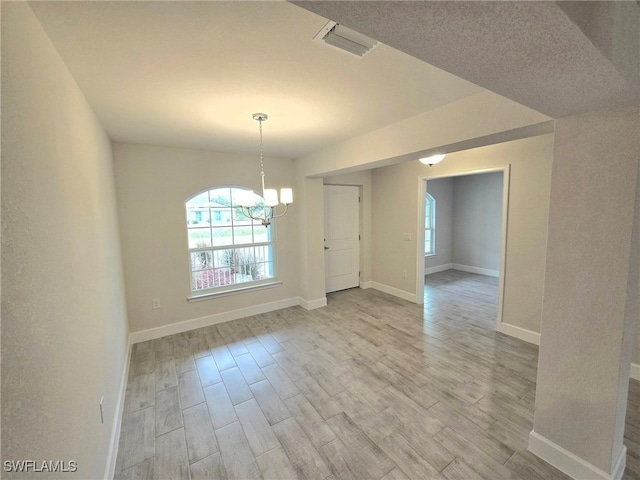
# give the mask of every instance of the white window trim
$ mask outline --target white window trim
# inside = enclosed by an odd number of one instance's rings
[[[283,282],[278,280],[272,281],[275,279],[269,279],[269,281],[265,280],[265,283],[257,284],[243,284],[247,286],[227,290],[211,292],[199,295],[194,295],[187,297],[187,302],[196,302],[208,300],[218,297],[245,293],[251,291],[267,289],[281,286]]]
[[[436,250],[436,237],[435,233],[436,227],[435,228],[436,218],[436,201],[434,197],[427,192],[426,191],[425,198],[425,218],[426,216],[426,203],[427,197],[430,197],[432,203],[431,212],[431,223],[432,227],[429,229],[425,228],[425,239],[426,237],[426,232],[429,231],[431,232],[431,252],[428,253],[424,252],[424,257],[432,257],[437,255]]]
[[[243,244],[235,244],[211,247],[193,248],[189,248],[188,217],[186,206],[188,201],[204,193],[212,190],[228,188],[231,189],[253,190],[252,188],[241,185],[216,185],[207,188],[196,193],[187,198],[184,202],[185,208],[187,256],[189,290],[190,294],[187,297],[187,301],[194,302],[206,300],[222,296],[244,293],[252,291],[281,286],[282,282],[278,278],[277,244],[276,239],[276,229],[275,222],[270,223],[271,233],[271,242],[259,242]],[[271,245],[271,258],[273,277],[261,280],[197,290],[193,289],[191,254],[198,251],[206,251],[223,250],[237,248],[242,248],[262,245]],[[256,195],[261,196],[260,194],[253,191]]]

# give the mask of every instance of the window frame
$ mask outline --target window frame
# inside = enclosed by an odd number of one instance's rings
[[[233,190],[253,191],[254,195],[263,200],[263,196],[256,192],[250,187],[234,184],[212,185],[188,197],[184,202],[186,243],[187,249],[187,260],[189,291],[188,301],[198,301],[217,296],[242,293],[254,290],[282,285],[278,278],[277,244],[275,221],[266,227],[255,221],[247,220],[252,228],[252,243],[235,243],[232,236],[232,243],[224,245],[213,246],[213,231],[218,227],[214,227],[214,213],[220,211],[212,209],[210,192],[222,189],[229,189],[231,204],[228,208],[231,212],[230,223],[228,228],[233,229],[234,225],[234,209],[240,205],[234,205],[234,195]],[[262,279],[198,289],[195,289],[194,276],[195,269],[192,260],[192,254],[200,252],[210,252],[213,259],[216,251],[231,250],[265,246],[270,247],[268,259],[265,264],[270,263],[271,267],[270,277]],[[199,228],[208,229],[212,237],[211,246],[191,247],[190,242],[190,219],[188,203],[202,194],[208,194],[209,213],[207,225]],[[253,233],[256,229],[269,228],[268,241],[260,241],[256,242]]]
[[[425,246],[428,239],[430,240],[431,249],[428,253],[425,247],[423,248],[425,257],[436,256],[436,245],[435,243],[436,237],[435,233],[436,229],[436,199],[432,195],[425,191],[424,205],[425,209],[424,215],[425,225]],[[429,213],[430,219],[430,226],[428,226],[427,217],[427,213]]]

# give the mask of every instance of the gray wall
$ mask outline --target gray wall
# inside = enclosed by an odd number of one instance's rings
[[[621,452],[625,416],[629,369],[638,318],[638,243],[632,244],[633,227],[639,220],[637,187],[640,120],[636,112],[599,111],[561,119],[556,122],[543,308],[534,429],[536,433],[606,472],[611,472],[616,458]],[[599,221],[594,234],[594,219]]]
[[[460,175],[470,171],[501,167],[511,164],[510,179],[510,198],[508,208],[507,253],[503,310],[503,322],[538,333],[541,315],[547,228],[553,135],[549,134],[450,154],[439,164],[429,167],[413,161],[373,170],[372,185],[373,238],[372,261],[373,281],[406,292],[416,292],[417,245],[403,240],[403,233],[416,231],[417,218],[418,178],[431,175],[440,177]],[[402,276],[402,269],[407,269],[407,278]]]
[[[455,177],[454,182],[453,210],[452,263],[467,266],[496,271],[500,268],[501,225],[502,213],[502,172]]]
[[[431,268],[452,263],[452,238],[453,232],[454,178],[442,178],[427,181],[427,192],[433,196],[436,202],[436,230],[435,237],[436,255],[425,257],[425,268]]]
[[[107,136],[26,2],[2,2],[2,363],[2,460],[76,460],[78,468],[75,478],[104,478],[125,364],[128,331],[121,264],[111,150]],[[99,401],[104,395],[104,424],[100,422]],[[4,473],[2,478],[25,478],[31,475]],[[40,473],[42,479],[55,476]]]
[[[491,173],[432,179],[427,181],[427,190],[436,200],[436,255],[425,257],[425,269],[454,264],[499,272],[500,259],[502,208],[502,172]]]

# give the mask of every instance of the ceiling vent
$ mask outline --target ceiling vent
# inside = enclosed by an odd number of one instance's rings
[[[356,56],[362,57],[379,44],[377,41],[337,23],[330,20],[314,38],[315,41],[329,45]]]

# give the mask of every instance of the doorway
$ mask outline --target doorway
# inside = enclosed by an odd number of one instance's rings
[[[355,186],[324,185],[324,212],[325,286],[326,293],[358,287],[360,282],[360,215],[359,208],[360,188]]]
[[[416,285],[416,297],[419,304],[424,304],[425,274],[450,269],[455,269],[469,272],[497,277],[498,283],[496,320],[495,329],[499,331],[502,321],[505,278],[506,251],[510,170],[510,166],[508,166],[486,169],[460,172],[438,176],[422,177],[419,180],[418,228],[417,232],[418,246],[417,258],[418,258]],[[494,220],[496,233],[492,243],[499,243],[492,254],[494,258],[492,263],[478,266],[472,261],[444,261],[439,271],[437,267],[425,268],[425,258],[429,261],[429,257],[425,257],[425,246],[429,244],[429,219],[425,220],[426,209],[425,202],[429,190],[428,186],[429,180],[435,184],[435,180],[448,179],[457,180],[470,179],[478,175],[489,173],[501,173],[501,190],[496,192],[499,201],[501,196],[501,205],[498,205]],[[473,234],[473,228],[467,227],[467,232],[463,234],[479,244],[483,241]],[[478,208],[478,205],[472,205],[465,215],[473,215],[473,208]],[[486,256],[487,251],[481,253]],[[468,244],[465,248],[469,250]],[[496,189],[500,189],[499,184]]]

